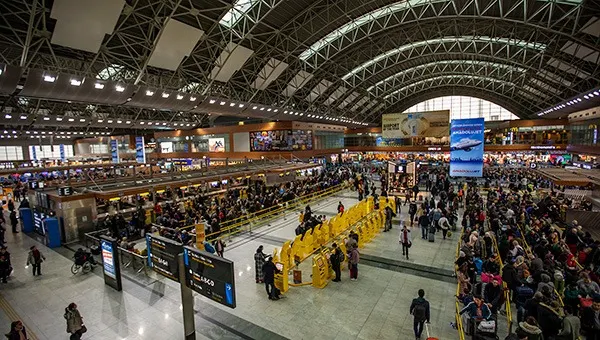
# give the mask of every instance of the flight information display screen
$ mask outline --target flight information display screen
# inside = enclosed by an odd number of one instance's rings
[[[183,251],[182,249],[183,245],[175,241],[159,236],[147,234],[146,238],[148,258],[148,266],[158,273],[171,279],[179,283],[178,256]]]
[[[236,308],[234,273],[234,266],[232,261],[223,258],[191,247],[184,247],[184,264],[185,268],[186,284],[189,288],[210,299],[231,308]]]

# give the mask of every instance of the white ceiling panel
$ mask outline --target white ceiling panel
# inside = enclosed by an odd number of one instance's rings
[[[600,19],[597,17],[592,17],[584,26],[581,30],[581,32],[598,37],[600,37]]]
[[[355,99],[359,96],[359,93],[355,92],[353,92],[345,98],[343,102],[338,106],[339,109],[343,109]]]
[[[551,58],[547,63],[547,64],[563,71],[577,76],[581,78],[586,79],[590,77],[590,74],[586,72],[579,70],[572,65],[559,60],[554,58]]]
[[[553,73],[551,73],[546,70],[541,70],[535,74],[535,76],[543,78],[547,80],[553,81],[557,83],[566,85],[567,86],[571,86],[572,82],[565,79]]]
[[[572,55],[583,60],[598,64],[599,62],[599,57],[600,53],[587,47],[571,41],[568,41],[561,49],[561,51]]]
[[[321,95],[334,83],[325,79],[322,79],[321,82],[314,87],[306,98],[307,101],[312,102],[318,98]]]
[[[356,104],[352,106],[351,111],[355,111],[366,102],[368,101],[368,97],[366,96],[356,102]]]
[[[344,86],[340,86],[329,96],[325,102],[326,105],[330,105],[334,102],[349,90],[345,87]]]
[[[558,95],[559,94],[562,92],[558,89],[549,85],[546,83],[534,78],[533,78],[529,81],[532,83],[537,85],[543,89],[545,91],[547,91]]]
[[[88,52],[97,53],[106,35],[112,33],[123,9],[125,2],[124,0],[55,0],[49,17],[56,19],[56,23],[50,43]]]
[[[225,82],[229,81],[235,72],[242,68],[242,67],[254,52],[254,51],[237,44],[230,42],[225,48],[217,59],[215,63],[216,64],[211,73],[210,78],[221,82]]]
[[[271,58],[259,73],[252,85],[252,87],[256,89],[263,90],[267,88],[272,82],[278,78],[281,74],[289,65],[286,63],[273,58]]]
[[[290,97],[294,95],[296,91],[306,85],[307,82],[311,80],[314,76],[314,75],[305,71],[301,70],[294,77],[288,84],[286,88],[283,92],[283,95]]]
[[[202,30],[180,22],[176,20],[170,19],[165,26],[161,35],[156,43],[156,47],[150,58],[148,65],[173,71],[177,70],[184,58],[190,55],[194,47],[204,34]]]

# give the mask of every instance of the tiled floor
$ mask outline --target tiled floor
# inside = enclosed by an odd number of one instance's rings
[[[259,245],[263,244],[267,253],[280,246],[282,240],[293,238],[297,222],[297,212],[291,212],[285,217],[271,222],[269,226],[258,229],[251,235],[236,237],[229,242],[224,256],[234,261],[236,273],[237,308],[232,310],[195,295],[197,339],[412,339],[412,318],[407,311],[419,288],[424,287],[432,308],[432,334],[441,339],[456,339],[458,334],[448,325],[453,320],[455,284],[359,264],[359,279],[354,282],[349,280],[347,270],[343,272],[343,280],[339,283],[329,283],[323,290],[308,286],[291,288],[282,300],[272,301],[267,299],[264,286],[255,283],[253,254]],[[99,266],[94,274],[74,275],[70,273],[71,260],[64,256],[66,249],[58,252],[40,246],[47,259],[43,266],[43,277],[33,277],[24,267],[29,246],[38,243],[24,234],[14,235],[7,233],[15,273],[9,284],[0,286],[0,292],[14,308],[40,340],[66,339],[65,322],[62,316],[65,306],[72,301],[78,304],[89,331],[83,339],[183,339],[183,330],[178,283],[158,277],[154,280],[123,279],[123,292],[117,292],[104,285]],[[452,257],[428,254],[445,252],[446,243],[422,244],[416,239],[413,248],[414,259],[421,258],[424,264],[446,266],[445,259],[451,263]],[[340,199],[348,208],[357,201],[354,192],[347,191],[311,206],[317,214],[333,215]],[[400,252],[396,252],[397,232],[381,235],[363,249],[365,253],[379,249],[389,251],[383,254],[399,258]],[[455,247],[455,240],[449,240],[447,248]],[[309,273],[303,272],[304,279],[309,280]]]

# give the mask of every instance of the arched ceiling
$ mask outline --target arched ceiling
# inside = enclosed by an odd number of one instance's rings
[[[113,72],[103,72],[105,77],[126,83],[196,93],[200,95],[254,103],[379,124],[380,114],[400,111],[422,100],[444,94],[467,94],[489,100],[509,109],[522,118],[533,117],[537,112],[600,84],[600,6],[592,0],[321,0],[127,0],[96,51],[86,51],[52,42],[61,22],[53,14],[53,6],[73,0],[5,0],[0,3],[0,63],[93,77],[110,67]],[[173,20],[203,32],[202,36],[174,68],[157,67],[151,60],[162,49],[159,43],[162,35],[168,35],[167,24]],[[13,96],[6,96],[3,104],[17,106],[22,110],[68,110],[68,105],[55,103],[51,100],[32,100],[23,105]],[[168,118],[170,112],[114,107],[109,110],[118,115],[148,118],[158,113]],[[237,60],[236,50],[250,53],[227,77],[223,76],[229,63]],[[264,86],[257,86],[257,80],[269,78]],[[189,120],[199,119],[197,111]]]

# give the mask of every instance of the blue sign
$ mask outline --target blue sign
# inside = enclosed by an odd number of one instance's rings
[[[450,136],[450,176],[455,177],[482,177],[483,167],[484,141],[484,118],[475,118],[473,119],[455,119],[451,121]]]
[[[37,157],[36,148],[35,146],[31,146],[31,158],[32,160],[37,162]]]
[[[112,162],[115,163],[119,163],[120,161],[118,146],[118,140],[111,140],[110,143],[111,152]]]
[[[60,144],[59,147],[60,154],[60,158],[61,162],[65,162],[66,158],[65,153],[65,149],[64,144]]]
[[[114,257],[114,251],[112,243],[110,241],[102,239],[101,241],[102,257],[104,270],[104,274],[112,279],[116,279],[116,273]]]
[[[135,145],[136,149],[136,161],[139,163],[146,163],[145,147],[143,146],[145,145],[143,136],[137,136]]]
[[[189,153],[189,145],[188,143],[184,143],[183,148],[183,152],[187,153],[188,151]]]

